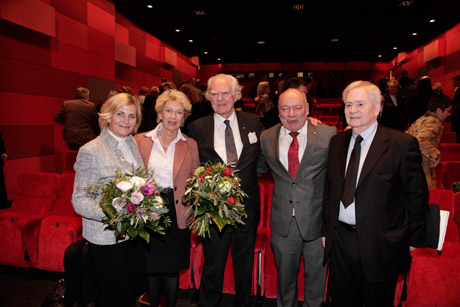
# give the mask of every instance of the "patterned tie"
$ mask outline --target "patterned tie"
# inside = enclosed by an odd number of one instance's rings
[[[361,143],[364,139],[359,135],[355,138],[355,142],[348,165],[344,183],[341,201],[346,209],[353,201],[355,196],[356,183],[358,170],[360,161],[361,147]]]
[[[289,133],[293,139],[290,145],[288,152],[288,171],[292,178],[294,178],[296,174],[297,170],[299,166],[299,160],[298,156],[299,148],[299,144],[297,138],[297,134],[298,136],[299,132],[291,132]]]
[[[230,124],[229,120],[224,120],[225,126],[226,124],[225,133],[225,142],[227,158],[227,163],[231,163],[232,162],[236,164],[238,160],[238,158],[234,139],[232,129],[230,126]]]

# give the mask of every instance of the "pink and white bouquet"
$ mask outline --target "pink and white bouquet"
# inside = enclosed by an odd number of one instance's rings
[[[135,172],[122,174],[121,170],[117,170],[114,179],[107,183],[99,183],[90,188],[89,192],[94,195],[103,194],[99,204],[106,216],[103,221],[109,229],[114,230],[116,238],[123,237],[127,234],[132,239],[139,236],[149,243],[150,235],[147,229],[161,234],[165,234],[165,229],[170,226],[171,222],[170,218],[167,214],[169,210],[166,206],[161,194],[161,190],[142,168],[138,168]]]

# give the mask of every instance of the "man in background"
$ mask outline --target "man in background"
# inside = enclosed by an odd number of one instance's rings
[[[89,91],[87,88],[79,87],[76,91],[76,99],[72,100],[64,101],[54,118],[55,122],[64,125],[63,136],[65,142],[70,150],[79,150],[80,147],[96,137],[98,129],[98,118],[95,104],[89,101]]]

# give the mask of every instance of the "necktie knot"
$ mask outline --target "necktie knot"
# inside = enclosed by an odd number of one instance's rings
[[[226,124],[226,127],[230,127],[230,123],[228,119],[224,120],[224,122],[225,126]]]
[[[355,144],[359,144],[363,141],[363,137],[360,135],[358,135],[355,140]]]
[[[290,132],[289,135],[294,139],[296,139],[299,134],[299,132]]]

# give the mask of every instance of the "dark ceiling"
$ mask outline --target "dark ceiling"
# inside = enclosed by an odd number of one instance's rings
[[[199,56],[200,64],[232,63],[331,61],[391,61],[400,52],[410,52],[426,43],[460,22],[460,0],[383,0],[379,1],[281,0],[276,1],[242,0],[213,1],[135,0],[114,0],[116,10],[141,28],[187,56]],[[146,8],[150,4],[154,8]]]

